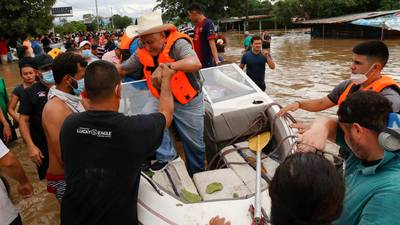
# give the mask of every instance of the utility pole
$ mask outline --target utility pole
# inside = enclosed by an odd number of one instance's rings
[[[96,14],[97,28],[98,32],[100,30],[99,26],[99,22],[98,7],[97,0],[95,0]]]
[[[112,29],[114,29],[113,19],[113,15],[112,8],[111,6],[111,21]]]
[[[244,30],[245,31],[249,30],[248,29],[248,0],[245,0],[246,15],[245,23]]]

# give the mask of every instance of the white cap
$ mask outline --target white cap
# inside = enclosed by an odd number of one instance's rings
[[[90,47],[92,46],[90,42],[85,40],[85,41],[80,42],[79,47],[80,50],[84,45],[88,44]]]

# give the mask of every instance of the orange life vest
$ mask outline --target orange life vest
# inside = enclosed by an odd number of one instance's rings
[[[129,48],[131,44],[137,37],[138,36],[131,38],[129,38],[126,33],[125,31],[121,40],[119,48],[125,50],[129,50]]]
[[[400,86],[394,79],[389,76],[385,75],[381,75],[383,76],[369,85],[363,88],[362,90],[366,91],[369,90],[376,92],[380,92],[385,88],[390,87],[394,87],[399,93],[400,95]],[[354,85],[357,85],[353,82],[351,82],[345,90],[340,96],[338,102],[338,106],[339,106],[345,101],[351,90]]]
[[[171,63],[176,61],[170,56],[170,51],[175,42],[179,39],[183,38],[189,41],[193,47],[190,37],[175,30],[169,30],[170,33],[166,39],[166,43],[162,51],[158,57],[158,62],[156,65],[151,54],[144,48],[139,48],[137,54],[140,62],[144,67],[143,71],[146,79],[147,85],[152,95],[158,98],[160,97],[159,90],[153,86],[151,81],[152,73],[157,67],[161,63]],[[171,78],[171,90],[174,97],[176,101],[183,105],[191,101],[197,94],[197,90],[193,86],[185,73],[181,71],[177,71]]]

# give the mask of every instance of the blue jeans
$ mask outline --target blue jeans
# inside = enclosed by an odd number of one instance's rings
[[[188,169],[190,174],[198,172],[204,171],[205,167],[204,161],[205,159],[205,146],[203,137],[204,125],[204,110],[203,93],[201,93],[184,106],[175,102],[174,109],[173,119],[182,142],[185,153]],[[161,145],[156,152],[156,157],[158,161],[164,162],[173,160],[177,155],[176,151],[170,137],[169,130],[165,128],[163,139]],[[144,114],[158,112],[159,101],[155,98],[151,98],[145,106],[142,112]]]

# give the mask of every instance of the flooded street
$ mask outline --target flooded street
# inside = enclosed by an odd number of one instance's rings
[[[351,51],[352,47],[363,40],[355,39],[346,40],[330,39],[311,39],[310,35],[297,32],[278,34],[272,32],[271,53],[277,68],[273,71],[267,69],[266,76],[267,93],[278,103],[284,106],[296,100],[318,98],[325,96],[341,81],[350,77]],[[59,224],[59,205],[56,199],[45,191],[46,186],[44,181],[37,181],[36,169],[30,160],[22,140],[19,139],[9,146],[20,161],[34,184],[35,195],[28,199],[20,199],[15,192],[16,183],[12,182],[14,201],[20,210],[25,224],[31,225],[54,224]],[[243,36],[233,32],[224,34],[227,39],[228,43],[224,56],[225,60],[240,63],[243,47]],[[400,40],[390,40],[384,42],[388,45],[390,52],[389,62],[383,71],[387,74],[393,75],[400,82]],[[17,62],[9,64],[0,66],[0,74],[5,80],[7,87],[8,94],[11,94],[15,86],[21,83]],[[324,112],[318,113],[311,113],[299,110],[293,114],[298,121],[307,122],[319,115],[335,115],[336,107]]]

